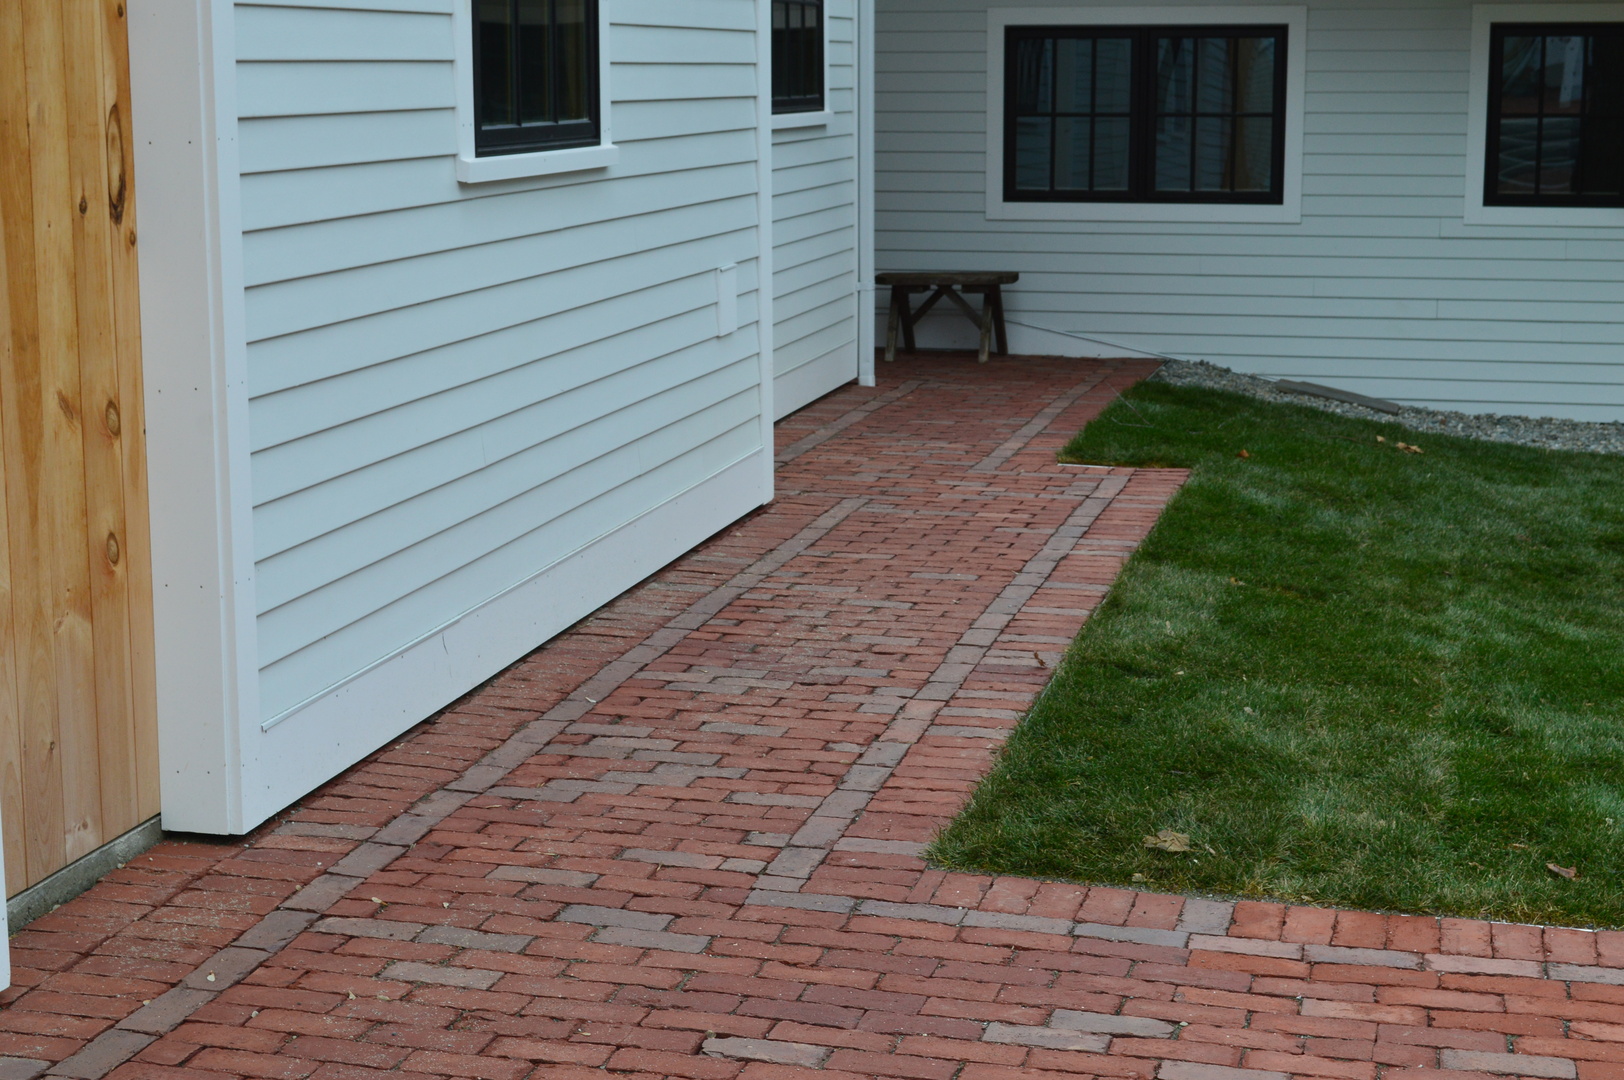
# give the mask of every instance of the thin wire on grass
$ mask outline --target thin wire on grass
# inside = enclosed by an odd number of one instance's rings
[[[1120,426],[1139,427],[1154,430],[1163,430],[1156,425],[1152,423],[1117,388],[1106,384],[1115,396],[1115,401],[1123,403],[1146,423],[1140,424],[1129,424],[1115,419],[1111,420]]]

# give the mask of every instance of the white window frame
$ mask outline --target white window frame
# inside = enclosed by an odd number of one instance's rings
[[[1308,12],[1306,6],[1225,6],[1091,7],[1084,4],[1065,8],[1014,8],[989,11],[987,53],[987,98],[986,217],[995,220],[1126,222],[1300,223],[1302,219],[1302,189]],[[1288,30],[1283,197],[1281,204],[1192,203],[1010,202],[1003,197],[1005,30],[1011,26],[1226,25],[1285,24]]]
[[[770,129],[774,131],[826,126],[833,121],[834,115],[832,104],[831,75],[832,70],[831,55],[832,46],[831,29],[833,18],[830,11],[836,0],[825,0],[822,13],[823,47],[823,85],[824,109],[814,112],[772,113]],[[771,71],[765,76],[771,86]],[[772,0],[764,0],[770,9]]]
[[[1603,227],[1624,228],[1624,207],[1541,207],[1485,205],[1488,116],[1492,73],[1489,69],[1492,26],[1497,23],[1624,22],[1624,4],[1558,4],[1524,3],[1514,4],[1474,5],[1473,10],[1464,221],[1472,225]]]
[[[619,148],[613,143],[612,130],[609,0],[598,0],[598,36],[600,139],[599,145],[480,157],[477,153],[474,93],[473,31],[472,0],[455,0],[453,9],[454,67],[458,151],[456,169],[459,182],[472,184],[608,168],[619,162]]]

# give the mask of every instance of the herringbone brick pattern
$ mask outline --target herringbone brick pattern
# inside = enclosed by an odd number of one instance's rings
[[[434,1078],[583,1080],[604,1076],[780,1080],[846,1077],[1001,1080],[1079,1075],[1193,1080],[1558,1078],[1624,1080],[1624,935],[1204,900],[929,870],[921,846],[953,814],[1179,482],[1180,473],[1059,467],[1053,450],[1148,367],[1131,363],[924,357],[887,367],[880,388],[843,390],[779,425],[780,497],[238,844],[167,842],[13,939],[19,980],[0,1019],[0,1076]]]

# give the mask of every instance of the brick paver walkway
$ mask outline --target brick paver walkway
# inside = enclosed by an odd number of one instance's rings
[[[1058,467],[1053,450],[1145,369],[1143,365],[1025,360],[978,365],[929,357],[888,366],[878,389],[846,388],[780,425],[780,501],[691,554],[239,844],[167,842],[13,938],[17,979],[0,1019],[0,1077],[70,1077],[574,1080],[618,1076],[761,1080],[853,1076],[983,1080],[1089,1075],[1187,1080],[1561,1078],[1624,1080],[1624,935],[1206,900],[929,870],[917,854],[955,810],[1182,477],[1179,473]]]

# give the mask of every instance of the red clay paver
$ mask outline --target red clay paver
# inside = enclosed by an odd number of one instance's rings
[[[779,424],[780,497],[239,843],[167,841],[12,939],[17,982],[0,1010],[0,1079],[52,1074],[85,1078],[586,1078],[1032,1080],[1068,1075],[1196,1080],[1490,1080],[1500,1076],[1624,1080],[1624,935],[1208,900],[929,870],[919,852],[955,812],[1180,482],[1180,472],[1059,467],[1053,451],[1151,366],[1141,363],[924,357],[883,366],[879,388],[846,388]]]

